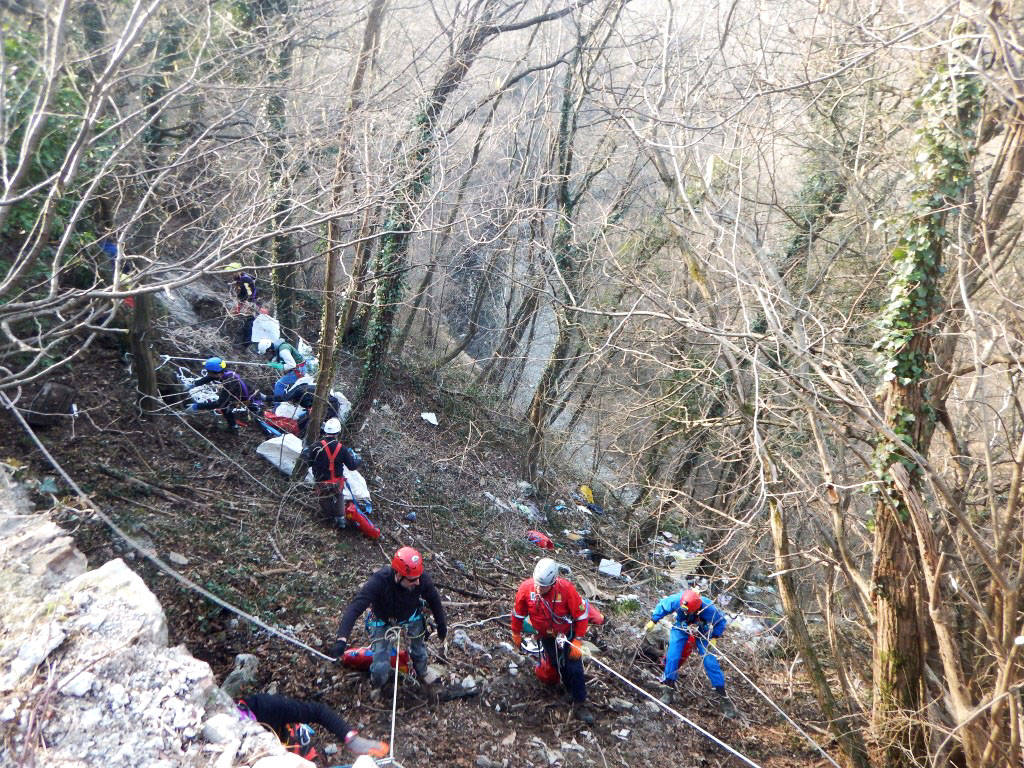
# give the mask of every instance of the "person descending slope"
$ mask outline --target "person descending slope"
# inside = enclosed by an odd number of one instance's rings
[[[267,358],[269,366],[283,372],[282,376],[275,382],[273,389],[274,398],[283,398],[288,389],[294,385],[300,376],[304,375],[306,364],[305,358],[294,346],[279,338],[278,340],[264,339],[260,340],[257,345],[258,354]]]
[[[510,625],[514,645],[517,649],[521,646],[524,620],[528,619],[539,635],[548,667],[553,668],[572,697],[574,717],[589,725],[594,723],[594,716],[584,705],[587,696],[582,661],[582,639],[588,628],[588,605],[569,580],[559,577],[559,565],[553,559],[544,557],[536,563],[532,576],[521,583],[515,596]]]
[[[235,409],[245,409],[252,412],[259,413],[262,401],[258,392],[254,390],[235,372],[227,369],[227,365],[221,358],[213,357],[206,360],[203,367],[205,375],[193,383],[189,389],[212,383],[219,384],[219,394],[217,400],[206,403],[191,403],[185,410],[192,412],[207,410],[217,410],[223,415],[231,432],[238,433]]]
[[[358,731],[353,729],[333,710],[322,703],[297,699],[282,695],[262,693],[243,697],[236,702],[240,717],[244,719],[252,719],[270,728],[284,744],[287,749],[308,760],[313,760],[318,756],[311,742],[312,730],[307,723],[315,723],[323,726],[345,744],[346,748],[354,754],[386,757],[389,749],[386,742],[369,740],[360,736]]]
[[[304,457],[311,469],[315,482],[314,493],[322,513],[344,528],[350,521],[365,535],[373,540],[380,537],[380,531],[359,508],[354,500],[344,501],[345,480],[343,466],[354,471],[363,465],[361,459],[340,441],[341,422],[336,418],[331,418],[324,422],[321,432],[321,440],[303,451]]]
[[[379,688],[387,684],[391,671],[391,652],[394,646],[386,632],[393,627],[400,627],[405,630],[408,640],[408,650],[416,676],[430,699],[435,697],[427,665],[426,624],[423,608],[424,603],[428,606],[436,621],[438,640],[443,641],[447,634],[447,620],[440,596],[429,574],[424,571],[422,556],[415,548],[404,546],[397,550],[389,565],[377,570],[364,584],[346,610],[340,622],[336,640],[330,649],[329,654],[340,660],[348,645],[350,634],[357,618],[369,607],[372,611],[365,624],[372,643],[373,659],[370,668],[371,683]]]
[[[256,278],[245,272],[243,266],[237,262],[232,262],[226,266],[226,270],[232,274],[231,284],[237,301],[236,305],[232,308],[231,313],[236,315],[245,312],[251,303],[254,310],[258,311],[260,304],[260,298]]]
[[[718,695],[720,708],[725,717],[736,717],[736,711],[725,692],[725,678],[715,653],[717,639],[724,633],[727,623],[725,615],[707,598],[702,598],[695,590],[689,589],[679,593],[667,596],[657,603],[644,630],[649,633],[664,616],[672,615],[673,619],[662,682],[668,689],[662,699],[667,703],[671,703],[680,664],[687,659],[695,647],[702,660],[705,672],[714,690]]]

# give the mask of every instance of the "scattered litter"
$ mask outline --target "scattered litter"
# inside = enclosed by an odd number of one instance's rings
[[[468,653],[476,653],[485,655],[488,658],[492,658],[485,647],[471,640],[466,632],[461,629],[459,629],[454,632],[452,641],[455,646]]]
[[[174,565],[181,567],[189,564],[189,560],[184,556],[179,553],[170,550],[167,555],[168,561]]]
[[[417,513],[414,511],[407,513],[404,517],[404,519],[410,522],[415,522],[417,518]]]
[[[619,739],[623,741],[627,741],[629,737],[630,733],[629,729],[624,728],[616,731],[612,731],[612,735]]]
[[[580,485],[579,490],[580,494],[586,502],[588,504],[594,504],[595,502],[592,490],[588,485]]]
[[[542,549],[553,550],[555,549],[555,545],[547,535],[535,530],[528,530],[526,533],[526,539],[537,546]]]
[[[56,484],[56,480],[53,476],[46,475],[37,487],[38,493],[57,494],[59,490]]]
[[[477,682],[472,675],[467,675],[461,682],[461,688],[468,690],[475,689],[477,686]]]
[[[598,569],[600,573],[615,578],[620,578],[622,571],[622,564],[614,560],[608,559],[602,559]]]
[[[510,662],[508,666],[508,671],[511,676],[517,676],[519,673],[519,668],[517,662]]]
[[[436,414],[432,412],[421,412],[421,418],[434,426],[438,426],[439,423]]]

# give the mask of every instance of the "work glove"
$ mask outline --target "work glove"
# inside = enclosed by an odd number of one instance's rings
[[[656,621],[650,620],[644,625],[644,633],[648,633],[652,631],[656,626]]]
[[[379,758],[387,757],[389,750],[387,743],[380,741],[376,741],[362,737],[358,733],[358,731],[352,730],[345,736],[345,744],[347,749],[351,752],[358,755],[368,755],[372,757]]]
[[[709,643],[713,648],[717,648],[717,637],[710,639]]]
[[[284,371],[284,363],[278,362],[270,362],[266,364],[272,368],[279,371]]]
[[[582,659],[584,652],[582,645],[582,638],[575,638],[572,642],[567,644],[566,646],[569,658],[574,661]]]
[[[339,637],[330,647],[327,654],[337,659],[341,658],[348,646],[348,642],[347,638]]]
[[[240,313],[242,309],[242,304],[240,303],[236,303],[236,305],[232,308],[231,313],[231,314],[236,315]]]
[[[522,636],[520,633],[514,632],[512,638],[512,643],[517,652],[520,648],[522,643]]]

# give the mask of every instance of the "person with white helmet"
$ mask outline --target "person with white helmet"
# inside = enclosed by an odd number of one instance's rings
[[[539,636],[548,667],[555,670],[572,698],[575,717],[588,725],[593,724],[595,718],[584,705],[586,698],[586,689],[582,661],[583,654],[582,639],[588,628],[588,605],[569,580],[560,576],[560,565],[552,559],[545,557],[536,562],[532,577],[522,582],[515,596],[510,625],[513,635],[513,644],[517,648],[521,645],[524,620],[528,618]]]
[[[362,460],[350,449],[342,444],[340,439],[341,425],[339,418],[331,418],[323,423],[320,441],[304,450],[303,455],[310,467],[315,481],[314,492],[322,513],[342,527],[351,522],[367,537],[374,539],[380,537],[380,531],[353,501],[345,502],[343,497],[345,482],[343,467],[356,471],[362,464]]]
[[[301,376],[281,397],[273,396],[272,401],[276,403],[285,402],[293,403],[302,407],[305,411],[298,419],[299,436],[304,436],[308,422],[309,413],[315,401],[315,381],[310,375]],[[328,396],[326,405],[325,418],[341,419],[341,400],[336,392],[332,391]]]
[[[257,345],[257,351],[260,356],[267,356],[269,366],[283,372],[282,376],[275,382],[273,389],[274,398],[282,399],[288,389],[296,383],[300,376],[304,375],[306,361],[304,357],[297,349],[282,338],[276,340],[266,339],[260,340]]]

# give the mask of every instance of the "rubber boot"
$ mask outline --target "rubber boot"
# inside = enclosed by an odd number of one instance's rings
[[[359,531],[369,538],[375,540],[379,538],[381,534],[380,529],[375,526],[352,502],[346,503],[345,514],[346,520],[355,524]]]
[[[594,716],[584,704],[580,703],[574,703],[572,707],[573,717],[586,725],[591,726],[596,722]]]
[[[668,706],[672,706],[675,702],[675,680],[662,680],[661,684],[665,687],[660,697],[660,701]]]
[[[735,708],[727,695],[724,687],[719,687],[715,689],[717,695],[720,709],[724,717],[731,719],[735,718],[738,716]]]

